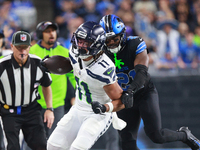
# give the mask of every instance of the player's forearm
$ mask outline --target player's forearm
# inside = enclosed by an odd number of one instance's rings
[[[111,108],[110,105],[107,104],[104,105],[106,106],[106,112],[108,112],[111,111],[111,109],[112,109],[112,112],[116,112],[118,111],[125,108],[124,104],[121,102],[121,100],[115,100],[111,102],[113,106]],[[113,107],[113,109],[112,108]]]
[[[52,106],[52,93],[51,86],[45,87],[42,86],[42,90],[46,104],[47,108],[53,107]]]
[[[135,75],[134,79],[131,83],[127,91],[133,91],[131,92],[135,93],[142,88],[146,86],[145,85],[149,82],[150,78],[150,75],[148,73],[148,68],[144,65],[139,64],[135,66],[136,75]]]

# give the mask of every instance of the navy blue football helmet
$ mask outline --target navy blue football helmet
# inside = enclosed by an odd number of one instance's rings
[[[119,45],[115,48],[112,49],[112,48],[107,47],[107,51],[108,50],[112,53],[116,53],[120,51],[122,47],[126,40],[126,28],[123,22],[120,18],[115,15],[111,14],[112,15],[107,15],[105,16],[101,19],[99,24],[103,27],[106,33],[106,39],[108,39],[118,36],[119,34],[121,38],[120,39]]]
[[[84,58],[85,56],[85,58],[91,55],[94,56],[100,52],[103,48],[105,45],[105,39],[106,41],[105,33],[104,29],[98,23],[90,21],[88,21],[80,25],[73,35],[71,40],[72,46],[72,52],[77,55],[75,56],[78,57],[78,56]],[[78,45],[79,41],[80,41],[83,40],[88,43],[89,43],[86,47],[82,47]],[[84,50],[87,49],[88,51]]]

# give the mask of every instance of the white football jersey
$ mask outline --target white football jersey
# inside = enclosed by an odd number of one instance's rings
[[[112,84],[117,81],[117,77],[115,71],[115,66],[113,62],[109,59],[106,54],[101,55],[96,61],[91,62],[88,66],[84,67],[80,67],[83,66],[83,62],[79,57],[75,57],[75,55],[70,49],[70,53],[71,64],[72,64],[75,77],[76,81],[76,98],[75,105],[78,109],[88,111],[92,111],[91,104],[89,104],[93,101],[97,101],[101,103],[102,104],[104,104],[111,101],[111,100],[106,93],[103,88],[105,85]]]

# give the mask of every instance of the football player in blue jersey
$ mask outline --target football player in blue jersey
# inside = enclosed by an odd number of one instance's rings
[[[123,130],[119,131],[120,136],[122,140],[122,150],[139,150],[136,143],[139,125],[142,117],[144,123],[144,129],[146,134],[153,142],[158,143],[164,143],[177,141],[181,141],[187,144],[193,150],[199,149],[200,142],[191,132],[187,127],[181,127],[178,131],[174,131],[167,129],[163,129],[161,124],[161,117],[159,105],[159,100],[157,91],[154,85],[148,72],[148,63],[149,61],[147,47],[144,40],[137,36],[132,36],[126,37],[126,28],[122,20],[118,17],[112,14],[104,16],[100,21],[100,24],[104,29],[106,33],[106,48],[105,52],[110,59],[115,63],[117,76],[118,76],[118,83],[126,94],[133,94],[134,102],[133,107],[126,109],[117,112],[118,116],[125,121],[126,121],[127,125]]]

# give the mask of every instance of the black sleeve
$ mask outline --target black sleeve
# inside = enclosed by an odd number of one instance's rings
[[[41,80],[41,86],[47,87],[51,85],[52,81],[52,80],[49,73],[45,72],[43,72],[43,76]]]
[[[127,91],[130,92],[136,93],[139,90],[147,85],[150,79],[150,76],[148,72],[148,68],[144,65],[139,64],[135,66],[135,70],[136,74],[133,81],[131,82],[130,86]]]

